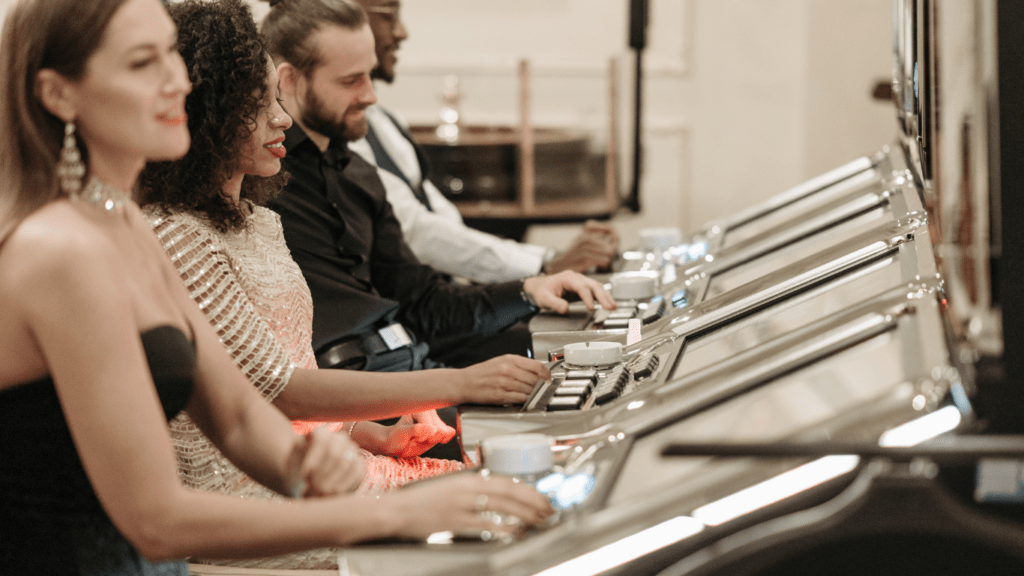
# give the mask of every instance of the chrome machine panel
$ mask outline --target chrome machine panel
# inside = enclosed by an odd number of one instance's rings
[[[743,304],[745,295],[759,294],[754,285],[747,291],[737,291],[739,298],[729,302],[743,313],[731,311],[728,304],[718,307],[715,298],[693,308],[698,314],[693,321],[680,322],[663,333],[624,348],[620,363],[596,369],[590,389],[572,409],[551,409],[549,403],[560,396],[558,387],[578,369],[558,360],[551,365],[553,378],[540,385],[523,406],[502,408],[470,406],[460,407],[460,435],[469,460],[474,462],[475,452],[472,448],[485,438],[503,434],[529,432],[584,434],[641,413],[643,420],[649,418],[654,405],[670,405],[679,411],[693,398],[705,398],[707,371],[727,369],[731,366],[756,365],[767,360],[756,356],[769,345],[786,347],[792,339],[817,326],[830,324],[839,315],[887,294],[894,298],[906,300],[924,285],[936,288],[938,281],[926,225],[919,225],[898,235],[888,229],[865,256],[858,253],[859,265],[843,267],[841,273],[812,282],[805,277],[821,268],[821,260],[808,263],[795,274],[783,269],[784,275],[802,290],[783,283],[773,284],[789,298],[771,298],[761,305]],[[610,398],[600,395],[601,384],[611,379],[622,380],[617,394]]]
[[[832,196],[831,200],[844,199],[840,204],[828,203],[800,213],[793,220],[772,226],[767,237],[747,240],[708,254],[698,260],[673,264],[661,275],[658,293],[648,300],[618,300],[619,309],[613,312],[598,310],[592,313],[578,303],[573,305],[568,317],[540,314],[531,321],[534,355],[540,357],[569,343],[584,341],[626,341],[626,327],[630,318],[642,319],[642,336],[656,335],[671,329],[682,318],[693,319],[693,306],[770,275],[777,281],[783,280],[779,269],[787,263],[812,261],[832,251],[831,258],[839,258],[840,251],[855,252],[873,242],[876,236],[894,231],[881,231],[888,225],[914,225],[924,214],[919,195],[897,153],[888,155],[871,169],[861,172],[836,184],[844,193]],[[842,186],[852,185],[852,191]],[[886,166],[884,174],[879,166]]]
[[[771,440],[810,442],[825,440],[853,440],[890,445],[910,445],[958,427],[970,411],[965,402],[956,407],[948,402],[951,389],[959,396],[959,376],[946,359],[940,317],[943,295],[935,278],[876,296],[834,315],[764,342],[727,361],[649,391],[642,406],[618,405],[615,416],[586,431],[568,421],[545,430],[555,438],[556,460],[564,477],[589,479],[582,494],[568,505],[552,525],[532,531],[517,541],[461,542],[439,537],[433,542],[350,548],[342,554],[349,574],[594,574],[615,565],[628,563],[660,547],[671,546],[680,557],[768,516],[824,502],[850,482],[859,465],[857,457],[789,458],[765,461],[705,457],[663,460],[659,451],[668,442]]]

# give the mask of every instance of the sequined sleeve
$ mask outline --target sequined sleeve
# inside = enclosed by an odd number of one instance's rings
[[[286,354],[277,343],[237,283],[230,261],[221,243],[211,230],[195,217],[183,214],[164,216],[147,212],[150,223],[190,293],[215,328],[221,339],[245,374],[266,398],[272,399],[284,388],[294,369]],[[277,494],[252,479],[232,464],[198,428],[184,412],[170,422],[170,426],[181,482],[190,488],[251,498],[276,498]]]
[[[199,306],[229,352],[248,379],[268,401],[272,401],[285,387],[295,367],[263,317],[258,312],[241,287],[229,256],[212,229],[193,216],[185,214],[151,217],[152,227],[193,299]]]

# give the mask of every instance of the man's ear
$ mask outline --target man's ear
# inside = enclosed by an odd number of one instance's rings
[[[298,80],[301,74],[290,62],[282,62],[276,67],[281,86],[281,91],[294,96]]]
[[[41,69],[36,77],[35,88],[36,95],[47,110],[65,122],[73,121],[77,116],[74,94],[74,87],[70,81],[52,69]]]

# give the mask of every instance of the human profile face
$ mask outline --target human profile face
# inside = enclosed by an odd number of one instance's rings
[[[395,75],[395,66],[397,62],[397,52],[401,43],[409,36],[400,16],[401,5],[400,0],[357,0],[368,14],[370,27],[374,35],[376,56],[379,64],[371,73],[371,77],[389,83],[393,82]]]
[[[286,154],[284,143],[285,137],[284,133],[292,124],[292,119],[281,107],[279,79],[276,69],[268,57],[267,64],[269,71],[263,100],[252,125],[248,140],[243,145],[240,152],[240,169],[244,174],[268,177],[277,174],[281,169],[281,160]]]
[[[146,161],[178,159],[187,152],[190,140],[184,109],[185,96],[192,90],[184,64],[177,50],[176,27],[158,0],[128,0],[117,11],[111,20],[95,53],[90,56],[81,79],[70,83],[71,110],[79,133],[89,150],[90,168],[102,178],[112,176],[121,170],[140,170]]]
[[[301,86],[296,92],[296,99],[299,109],[294,111],[302,126],[329,138],[350,141],[358,140],[367,134],[367,124],[364,112],[366,108],[376,102],[370,74],[376,65],[373,36],[368,25],[355,31],[339,26],[329,26],[318,32],[315,38],[320,63],[310,75],[302,78]]]

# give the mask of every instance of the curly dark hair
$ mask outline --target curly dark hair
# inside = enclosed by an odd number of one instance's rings
[[[188,211],[202,215],[221,232],[242,230],[246,225],[245,213],[222,191],[224,183],[239,170],[242,148],[256,127],[257,115],[268,103],[268,55],[249,8],[242,0],[186,0],[168,5],[168,11],[178,27],[179,50],[185,62],[193,88],[186,100],[185,106],[192,141],[189,153],[178,161],[149,163],[139,178],[139,196],[141,205],[154,205],[169,212]],[[288,177],[283,172],[269,178],[246,175],[242,181],[241,198],[262,206],[280,191]]]

